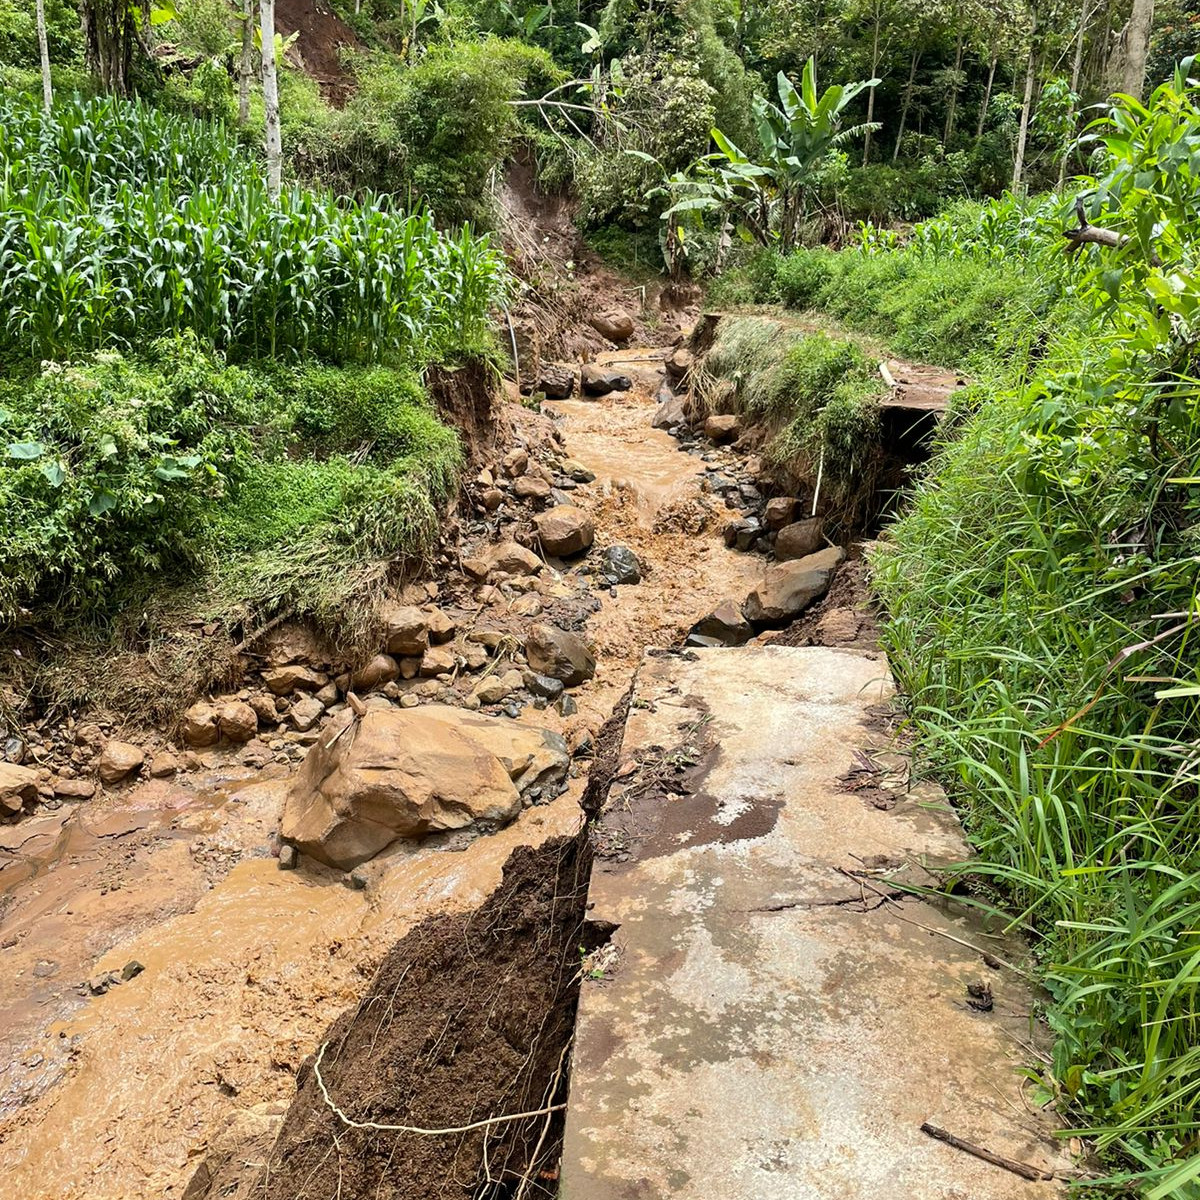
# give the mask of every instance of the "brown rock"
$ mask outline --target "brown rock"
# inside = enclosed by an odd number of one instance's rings
[[[481,681],[474,691],[474,695],[482,704],[497,704],[522,687],[523,679],[521,672],[514,669],[501,674],[494,674]]]
[[[693,365],[693,356],[690,350],[683,346],[679,346],[668,356],[665,362],[666,373],[669,378],[677,382],[684,380]]]
[[[161,751],[152,758],[149,767],[149,773],[152,778],[168,778],[174,776],[179,769],[179,765],[174,755],[166,751]]]
[[[378,654],[352,675],[352,685],[357,692],[364,692],[396,679],[399,675],[399,665],[390,654]]]
[[[276,695],[288,695],[297,690],[313,692],[317,691],[328,681],[327,677],[301,664],[289,664],[265,669],[262,673],[263,680],[270,691]]]
[[[659,404],[651,420],[652,427],[656,429],[670,429],[685,424],[686,418],[683,400],[668,391],[664,394],[660,391]]]
[[[513,575],[531,575],[537,573],[543,566],[542,560],[532,551],[514,541],[510,540],[499,543],[491,549],[489,556],[491,569]]]
[[[257,734],[258,720],[255,710],[249,703],[234,701],[222,706],[219,712],[218,721],[219,732],[232,741],[240,743],[247,742]]]
[[[846,553],[839,547],[833,547],[798,560],[774,564],[766,568],[763,581],[748,597],[743,607],[746,617],[754,623],[771,623],[784,621],[798,615],[826,592],[833,575]]]
[[[118,783],[139,771],[145,760],[145,753],[141,748],[125,742],[114,740],[107,744],[97,763],[97,773],[102,782],[109,785]]]
[[[453,671],[456,663],[455,655],[452,646],[437,646],[429,649],[421,659],[420,674],[426,677],[432,677]]]
[[[20,812],[26,803],[32,803],[38,797],[38,777],[35,770],[15,764],[0,762],[0,812],[14,815]]]
[[[594,527],[590,518],[584,510],[570,505],[560,505],[534,517],[534,523],[538,536],[546,553],[558,556],[567,556],[580,553],[592,545],[594,534]]]
[[[457,623],[440,608],[432,608],[427,614],[430,641],[435,644],[441,644],[453,639],[457,630]]]
[[[325,706],[314,696],[305,696],[296,700],[289,712],[289,718],[298,732],[305,733],[312,729],[324,714]]]
[[[717,444],[734,440],[740,433],[740,420],[736,414],[715,414],[707,418],[704,425],[704,435]]]
[[[400,679],[409,680],[416,678],[420,670],[421,658],[415,657],[406,657],[399,660],[400,674]]]
[[[528,474],[519,478],[514,485],[514,494],[521,499],[529,499],[537,501],[543,501],[549,497],[551,490],[551,485],[539,477],[535,477]]]
[[[476,582],[484,582],[490,570],[490,564],[486,559],[476,557],[463,559],[461,564],[463,571],[468,578]]]
[[[60,779],[54,783],[54,793],[57,798],[68,800],[81,800],[90,799],[95,793],[95,785],[90,780],[68,779]]]
[[[549,624],[536,624],[529,629],[525,645],[525,650],[529,665],[536,673],[560,680],[568,686],[575,686],[593,677],[596,667],[595,659],[582,639],[576,635]]]
[[[187,745],[198,748],[214,745],[219,739],[219,709],[210,703],[200,702],[193,705],[185,712],[181,726],[180,733]]]
[[[252,693],[246,702],[254,712],[260,725],[273,725],[278,722],[279,714],[275,697],[260,693]]]
[[[616,343],[623,343],[633,336],[635,329],[633,318],[623,308],[614,307],[588,317],[588,323],[602,336]]]
[[[803,558],[816,552],[826,544],[822,535],[823,519],[817,516],[788,524],[779,530],[775,543],[775,555],[777,560],[785,561]]]
[[[348,870],[366,861],[396,839],[483,823],[494,826],[508,822],[520,811],[522,791],[534,786],[545,787],[565,779],[568,763],[565,744],[555,735],[510,721],[473,715],[443,705],[369,712],[356,724],[348,711],[328,726],[310,751],[285,802],[280,835],[301,852],[332,866]]]
[[[764,525],[770,530],[780,530],[793,521],[798,503],[796,497],[775,497],[768,501],[764,507],[763,518]]]
[[[502,461],[503,472],[511,478],[515,478],[525,473],[529,463],[529,456],[526,450],[518,447],[513,449],[506,453]]]
[[[414,605],[398,605],[387,608],[383,614],[386,627],[386,647],[389,654],[401,656],[420,656],[429,645],[429,619],[426,613]]]
[[[495,487],[484,491],[480,496],[480,500],[487,512],[495,512],[504,502],[505,497],[503,492]]]
[[[586,396],[600,397],[615,391],[622,392],[629,391],[633,386],[631,378],[623,373],[607,369],[588,363],[581,368],[581,392]]]

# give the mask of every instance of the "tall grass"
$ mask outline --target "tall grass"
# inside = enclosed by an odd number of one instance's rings
[[[73,102],[48,117],[10,100],[0,110],[0,352],[49,358],[109,347],[127,348],[140,339],[188,330],[235,358],[320,356],[335,361],[428,360],[483,342],[490,307],[505,286],[502,262],[486,240],[465,229],[452,238],[437,232],[428,213],[404,214],[385,195],[352,202],[294,187],[272,202],[259,171],[239,158],[222,127],[154,113],[134,102]]]
[[[1095,126],[1107,173],[1085,185],[1105,206],[1093,219],[1129,236],[1122,245],[1063,263],[1061,225],[1046,228],[1034,254],[1026,255],[1015,207],[987,233],[973,226],[961,246],[873,247],[867,258],[968,263],[1021,257],[1048,265],[1034,284],[1064,295],[1088,323],[1063,328],[1055,306],[1027,318],[1026,353],[993,358],[989,393],[955,440],[941,448],[925,481],[874,557],[875,582],[888,613],[883,636],[930,763],[952,781],[979,858],[962,868],[1010,910],[1013,926],[1031,933],[1049,992],[1055,1044],[1047,1098],[1056,1097],[1080,1133],[1094,1139],[1111,1184],[1154,1198],[1200,1196],[1200,676],[1196,646],[1200,576],[1200,384],[1198,377],[1200,292],[1195,277],[1200,118],[1195,87],[1180,76],[1142,105],[1121,105]],[[1005,314],[997,314],[994,334],[1003,339]]]

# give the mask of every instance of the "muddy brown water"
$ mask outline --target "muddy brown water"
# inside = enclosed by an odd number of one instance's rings
[[[0,830],[0,1157],[5,1165],[0,1195],[64,1199],[180,1195],[206,1148],[239,1113],[281,1113],[295,1092],[295,1075],[332,1020],[359,1001],[390,946],[427,916],[473,910],[495,891],[510,852],[578,831],[583,778],[553,803],[527,810],[509,828],[454,849],[432,844],[397,847],[372,864],[368,890],[352,892],[333,871],[279,872],[268,848],[289,774],[249,773],[210,753],[206,772],[180,783],[156,781]],[[594,512],[599,547],[618,541],[632,547],[646,567],[642,584],[602,594],[602,607],[587,623],[600,662],[596,678],[575,693],[580,710],[570,723],[596,733],[624,692],[646,646],[675,643],[680,632],[726,597],[742,598],[759,579],[763,560],[727,550],[719,536],[725,510],[699,490],[705,463],[650,426],[662,351],[604,355],[635,378],[635,391],[601,400],[558,402],[567,452],[598,476],[576,499]],[[136,960],[144,970],[103,995],[80,994],[83,981]],[[528,709],[519,719],[554,726],[557,718]]]

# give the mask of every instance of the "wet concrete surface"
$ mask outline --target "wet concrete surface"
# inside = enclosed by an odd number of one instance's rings
[[[889,880],[927,881],[923,866],[958,860],[968,853],[956,821],[937,788],[905,786],[905,773],[876,718],[893,688],[883,656],[862,651],[769,646],[645,658],[639,673],[613,787],[597,828],[598,857],[589,894],[589,917],[616,927],[610,945],[594,963],[581,995],[563,1161],[562,1200],[813,1200],[824,1199],[989,1200],[1057,1194],[1057,1182],[1032,1183],[926,1137],[919,1127],[928,1120],[967,1140],[1042,1169],[1062,1168],[1049,1120],[1030,1106],[1019,1073],[1028,1058],[1033,998],[1017,972],[987,967],[982,952],[1003,957],[1012,949],[970,916],[899,894]],[[884,807],[844,784],[864,756],[899,793]],[[966,988],[982,980],[994,989],[993,1011],[973,1011]]]

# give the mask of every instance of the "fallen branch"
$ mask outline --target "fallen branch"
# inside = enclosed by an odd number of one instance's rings
[[[1046,1171],[1028,1164],[1004,1157],[960,1138],[928,1122],[924,1122],[920,1127],[922,1131],[932,1138],[996,1166],[1016,1174],[1029,1181],[1046,1181],[1054,1178],[1054,1173]]]
[[[460,1126],[438,1129],[357,1121],[347,1116],[336,1104],[331,1097],[321,1074],[320,1067],[329,1042],[323,1042],[319,1049],[314,1064],[314,1075],[325,1104],[347,1127],[385,1132],[407,1133],[424,1136],[437,1136],[461,1134],[503,1123],[519,1121],[549,1114],[567,1108],[566,1103],[561,1103],[526,1112],[492,1117]]]

